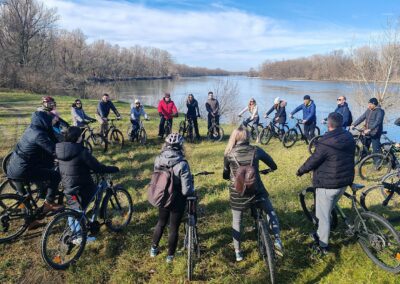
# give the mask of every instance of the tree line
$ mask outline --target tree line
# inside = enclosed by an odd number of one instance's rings
[[[219,69],[194,68],[176,63],[171,54],[167,51],[151,47],[145,47],[137,45],[129,48],[121,47],[103,40],[88,43],[87,38],[80,29],[71,31],[58,29],[56,25],[59,18],[55,9],[49,9],[41,2],[37,0],[6,0],[0,2],[0,87],[7,88],[18,88],[43,93],[55,92],[57,90],[69,90],[84,92],[92,81],[113,80],[143,78],[165,78],[177,75],[186,76],[225,75],[229,73]]]

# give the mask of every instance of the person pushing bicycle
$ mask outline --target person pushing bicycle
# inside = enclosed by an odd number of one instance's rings
[[[159,101],[158,108],[158,112],[160,116],[159,132],[158,135],[161,138],[163,138],[165,130],[164,126],[165,126],[166,121],[170,123],[172,128],[173,118],[178,116],[178,112],[177,108],[175,104],[171,99],[171,97],[170,93],[165,93],[163,99]]]

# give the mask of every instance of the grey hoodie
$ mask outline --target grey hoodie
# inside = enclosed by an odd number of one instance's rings
[[[188,162],[185,160],[182,152],[168,147],[165,147],[159,156],[156,157],[154,168],[155,170],[161,168],[166,167],[170,168],[173,167],[174,177],[174,182],[177,186],[176,190],[181,192],[183,196],[188,196],[193,195],[194,191],[194,186],[193,179]]]
[[[219,103],[217,99],[213,98],[214,99],[208,99],[206,103],[206,109],[209,114],[218,115],[220,115],[220,108]]]

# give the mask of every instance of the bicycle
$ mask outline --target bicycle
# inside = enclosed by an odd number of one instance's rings
[[[139,123],[139,127],[136,131],[136,133],[132,133],[133,129],[132,125],[129,126],[127,132],[128,137],[130,137],[130,139],[132,142],[136,140],[138,142],[143,145],[145,145],[147,141],[147,134],[142,120],[140,120]],[[150,119],[145,119],[148,120]]]
[[[304,140],[308,146],[309,142],[308,138],[305,135],[300,125],[304,123],[302,119],[294,118],[296,122],[295,126],[287,131],[284,135],[282,139],[283,146],[286,148],[289,148],[293,146],[296,142],[300,140]],[[320,131],[319,127],[315,126],[314,136],[318,136],[320,135]],[[299,135],[300,132],[300,137]]]
[[[90,153],[92,152],[92,144],[99,147],[103,148],[103,152],[106,152],[108,148],[108,140],[104,138],[104,136],[100,133],[94,133],[93,127],[92,129],[89,125],[97,120],[93,120],[88,122],[87,122],[84,127],[81,127],[82,131],[82,136],[84,137],[83,142],[85,147],[88,148]],[[85,135],[88,134],[88,136]]]
[[[389,139],[386,135],[387,132],[383,132],[383,139],[388,142],[382,143],[381,147],[382,153],[375,153],[368,155],[361,160],[358,167],[358,173],[360,177],[364,180],[373,181],[379,181],[387,174],[392,170],[400,168],[400,164],[399,160],[397,156],[400,152],[400,147],[397,147],[395,142]]]
[[[121,150],[122,149],[124,145],[124,137],[122,133],[116,126],[114,123],[114,121],[118,121],[121,119],[119,118],[116,119],[107,119],[107,121],[111,122],[104,136],[106,136],[105,137],[109,144],[119,146]]]
[[[366,140],[368,136],[364,134],[364,130],[359,128],[353,127],[351,129],[356,131],[359,134],[353,134],[353,138],[354,138],[356,144],[355,159],[355,164],[358,164],[363,158],[369,154],[369,151],[365,144],[366,144]]]
[[[247,124],[245,119],[241,124],[243,126],[248,130],[250,134],[250,138],[254,141],[258,139],[260,136],[261,131],[258,131],[259,135],[257,135],[256,128],[256,127],[259,128],[260,126],[262,131],[263,127],[262,123],[258,123],[256,126],[254,122],[250,123],[249,121]],[[240,118],[243,116],[239,116]]]
[[[207,136],[210,141],[220,142],[223,139],[224,135],[224,131],[222,127],[216,124],[216,120],[215,117],[212,117],[211,121],[211,125],[209,129],[208,130]]]
[[[266,124],[266,127],[262,129],[261,133],[260,134],[260,143],[263,145],[267,145],[270,141],[273,136],[281,141],[282,141],[283,135],[290,130],[287,124],[285,122],[283,133],[282,132],[282,131],[278,126],[273,120],[266,116],[267,120],[269,118],[270,122]]]
[[[400,231],[400,211],[399,213],[400,205],[400,171],[395,171],[384,176],[379,184],[370,187],[363,191],[360,198],[360,203],[363,208],[368,211],[373,211],[379,214],[389,221],[395,228],[396,230]]]
[[[39,206],[39,200],[43,198],[45,194],[42,189],[47,188],[45,185],[39,186],[30,182],[19,180],[11,180],[7,179],[7,184],[10,185],[14,193],[5,193],[2,191],[0,195],[0,243],[10,242],[15,240],[23,234],[33,222],[49,217],[57,213],[57,212],[43,212],[43,206]],[[23,195],[15,193],[17,191],[14,182],[22,182],[25,193]],[[57,200],[57,204],[63,204],[64,195],[60,191]],[[35,188],[32,186],[38,186]]]
[[[99,232],[101,225],[105,225],[111,232],[119,232],[126,228],[131,221],[133,210],[133,206],[131,197],[128,191],[119,186],[114,186],[110,174],[106,178],[103,174],[99,179],[96,193],[87,207],[80,211],[68,209],[56,215],[47,225],[43,232],[41,242],[41,255],[44,262],[51,268],[58,270],[64,270],[77,261],[83,253],[86,243],[87,237],[89,232],[95,234]],[[98,218],[103,219],[103,223],[99,223]]]
[[[170,134],[172,133],[172,119],[165,119],[164,126],[163,125],[164,129],[164,133],[163,137],[160,138],[166,137]]]
[[[187,221],[185,225],[185,232],[184,247],[187,251],[187,278],[190,282],[193,278],[194,265],[195,259],[200,259],[200,250],[198,234],[197,227],[197,204],[198,200],[197,196],[187,197]],[[205,175],[203,176],[214,174],[214,172],[209,172],[205,171],[192,175],[196,176]]]
[[[364,187],[364,185],[354,184],[351,186],[352,194],[346,192],[342,194],[352,202],[351,209],[355,214],[354,220],[350,220],[338,204],[335,205],[335,211],[332,211],[332,214],[338,214],[344,222],[347,228],[345,232],[348,237],[356,237],[358,242],[365,253],[376,265],[385,270],[392,273],[400,273],[400,236],[389,222],[377,214],[365,210],[362,206],[359,208],[359,203],[356,196],[357,192]],[[315,225],[319,224],[315,214],[315,188],[308,188],[299,194],[301,206],[307,219]]]
[[[187,116],[185,116],[185,120],[181,121],[179,127],[179,134],[181,134],[185,139],[187,141],[191,143],[195,142],[194,141],[194,123],[192,118]]]

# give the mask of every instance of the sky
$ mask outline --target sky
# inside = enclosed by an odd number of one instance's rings
[[[157,47],[169,51],[177,63],[212,68],[220,68],[232,71],[246,71],[252,67],[257,68],[264,60],[275,60],[288,59],[317,54],[324,54],[336,49],[345,49],[366,44],[383,30],[388,20],[400,16],[400,0],[334,0],[251,0],[245,1],[223,0],[218,1],[155,0],[151,1],[139,0],[44,0],[47,7],[56,7],[60,16],[59,27],[68,30],[81,29],[87,37],[89,42],[102,39],[127,48],[136,45]]]

